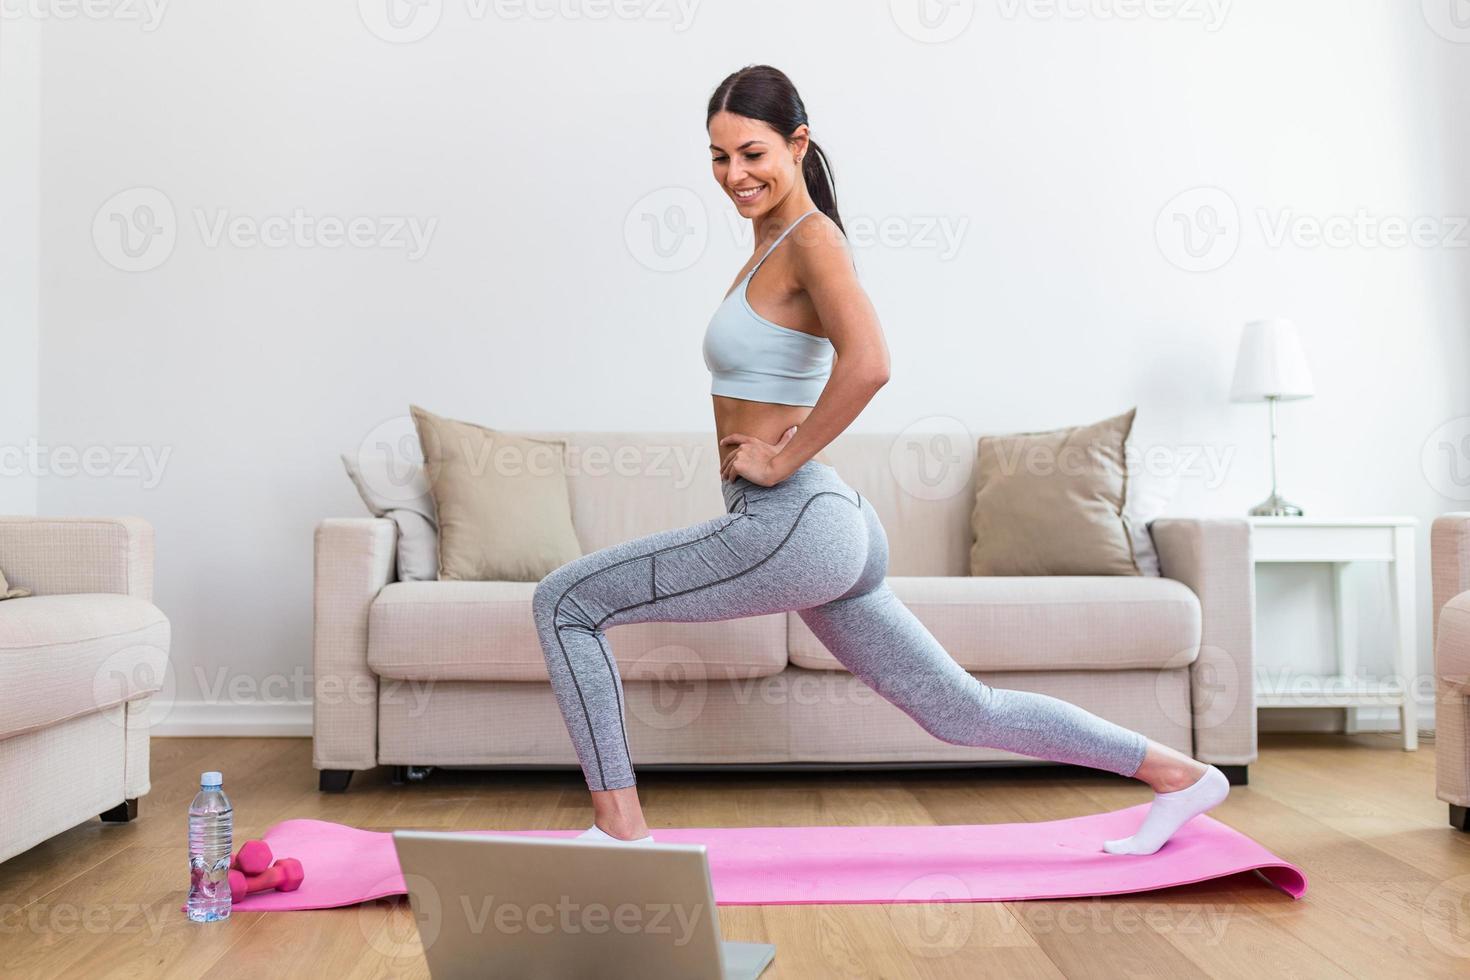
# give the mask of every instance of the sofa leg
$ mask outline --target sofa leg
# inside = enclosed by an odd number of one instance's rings
[[[1461,832],[1470,832],[1470,807],[1450,804],[1449,809],[1450,825]]]
[[[319,792],[344,793],[348,788],[353,772],[352,770],[326,769],[319,772]]]
[[[1248,785],[1248,765],[1222,765],[1217,767],[1227,778],[1229,785]]]
[[[134,820],[138,814],[138,798],[128,798],[116,806],[100,814],[100,819],[105,822],[124,823]]]

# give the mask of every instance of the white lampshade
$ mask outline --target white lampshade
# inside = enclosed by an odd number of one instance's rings
[[[1245,325],[1241,338],[1230,396],[1231,401],[1258,401],[1273,397],[1284,401],[1311,397],[1314,393],[1312,378],[1303,353],[1295,324],[1290,319],[1270,319],[1250,322]]]

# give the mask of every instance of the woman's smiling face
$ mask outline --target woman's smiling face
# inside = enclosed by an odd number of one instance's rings
[[[752,218],[769,211],[803,181],[801,169],[794,159],[805,152],[808,128],[804,125],[799,126],[790,143],[766,123],[721,110],[711,118],[708,127],[714,176],[743,217]]]

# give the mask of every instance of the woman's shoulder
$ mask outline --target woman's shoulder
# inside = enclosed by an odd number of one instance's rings
[[[852,261],[847,238],[835,221],[823,212],[817,211],[810,214],[793,229],[790,236],[800,247],[793,250],[795,262],[799,272],[820,275],[834,271],[851,270]]]

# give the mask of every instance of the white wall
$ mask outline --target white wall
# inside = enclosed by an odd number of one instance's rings
[[[1442,233],[1470,209],[1460,177],[1468,142],[1462,98],[1469,47],[1436,34],[1416,3],[1184,3],[1171,17],[1103,18],[1117,4],[1003,1],[952,5],[939,33],[973,21],[941,44],[896,4],[698,3],[687,23],[673,4],[646,5],[637,19],[516,14],[601,7],[444,0],[435,29],[409,44],[362,5],[249,2],[128,7],[136,15],[47,21],[42,99],[40,432],[47,444],[105,447],[105,475],[46,475],[39,493],[43,513],[142,513],[157,525],[157,600],[173,619],[178,698],[190,702],[222,678],[251,687],[274,677],[270,710],[236,704],[210,716],[245,730],[306,730],[312,528],[322,516],[364,514],[336,458],[410,403],[502,428],[712,429],[699,337],[751,245],[709,177],[702,108],[716,82],[743,63],[772,62],[794,77],[836,171],[840,202],[892,353],[894,378],[856,424],[882,432],[959,421],[973,434],[1038,429],[1100,419],[1137,404],[1139,445],[1170,447],[1183,474],[1172,512],[1239,515],[1268,492],[1264,406],[1226,402],[1239,326],[1257,316],[1291,316],[1300,324],[1319,395],[1281,411],[1282,489],[1314,514],[1408,513],[1419,518],[1421,665],[1429,672],[1428,522],[1458,505],[1420,461],[1431,432],[1467,415],[1467,230],[1456,247],[1270,244],[1267,233],[1284,212],[1315,222],[1363,210],[1374,219],[1428,217]],[[412,219],[433,230],[421,258],[387,247],[263,246],[211,238],[221,216],[251,226],[298,209],[314,218]],[[1190,272],[1169,208],[1199,221],[1201,202],[1237,209],[1238,248],[1216,268]],[[1301,572],[1268,594],[1261,629],[1289,617],[1269,657],[1316,657],[1306,643],[1327,614],[1292,604],[1327,580]],[[641,219],[683,215],[696,231],[664,272]],[[1365,642],[1387,643],[1382,601],[1363,602]],[[957,247],[936,247],[935,226],[958,234]],[[186,729],[200,714],[181,707],[172,719]]]
[[[0,514],[35,514],[37,507],[38,473],[26,448],[38,440],[39,279],[38,239],[40,126],[40,27],[35,22],[0,18],[0,141]]]

